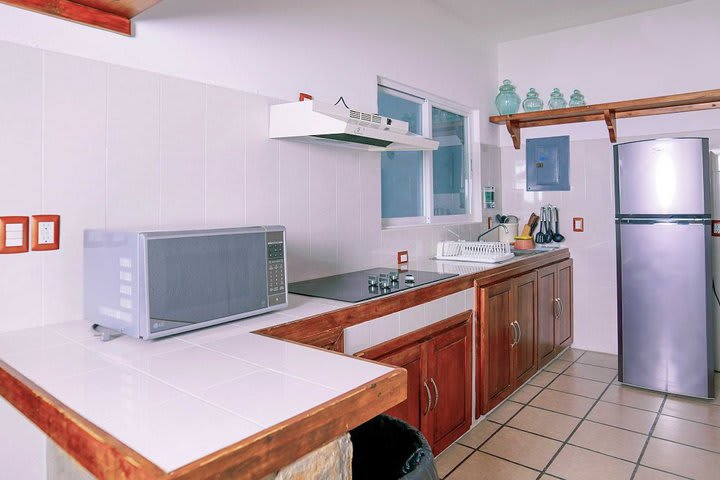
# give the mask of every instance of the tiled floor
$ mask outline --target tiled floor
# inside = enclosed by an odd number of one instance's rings
[[[714,401],[695,400],[652,392],[622,385],[617,382],[617,356],[570,349],[540,372],[510,398],[496,408],[479,424],[436,458],[441,478],[452,480],[521,480],[525,479],[606,480],[625,480],[720,479],[720,396]],[[720,391],[720,375],[715,382]]]

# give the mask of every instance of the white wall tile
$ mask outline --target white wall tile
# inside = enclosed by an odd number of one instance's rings
[[[338,267],[345,272],[364,268],[368,262],[366,253],[368,248],[362,241],[362,194],[360,170],[360,159],[356,151],[348,150],[344,152],[338,152],[336,159],[338,165],[337,174],[337,205],[338,211],[337,215],[338,229]]]
[[[161,197],[161,170],[159,121],[160,77],[155,74],[121,67],[111,66],[109,70],[107,106],[108,110],[107,147],[107,226],[114,229],[159,227],[160,223]]]
[[[206,86],[198,83],[162,76],[160,86],[160,143],[162,163],[162,198],[161,221],[164,227],[197,227],[205,224],[205,185],[206,177],[205,144]]]
[[[243,110],[244,96],[241,92],[212,86],[207,86],[206,160],[207,164],[206,197],[206,223],[210,226],[233,226],[244,225],[246,220],[245,203],[245,149],[243,127]]]
[[[51,53],[44,53],[44,163],[43,186],[44,190],[43,213],[56,213],[61,215],[60,251],[43,252],[44,271],[43,292],[44,322],[49,323],[79,319],[82,314],[82,246],[83,229],[105,227],[106,209],[106,140],[107,64]]]
[[[244,119],[244,131],[246,142],[245,156],[246,160],[246,220],[248,224],[255,225],[279,223],[279,141],[268,139],[269,117],[269,106],[273,103],[270,99],[261,96],[248,94],[245,98]]]
[[[304,143],[287,141],[280,141],[279,146],[280,167],[279,172],[279,221],[286,229],[288,264],[288,276],[290,281],[297,281],[308,277],[312,272],[310,257],[310,236],[309,213],[310,189],[309,145]]]
[[[2,161],[2,176],[5,180],[0,188],[0,215],[29,215],[42,213],[42,51],[0,42],[0,63],[3,67],[3,73],[0,77],[0,124],[2,128],[0,135],[0,157]],[[2,259],[2,274],[0,278],[0,331],[36,326],[42,323],[42,306],[40,301],[42,272],[41,256],[31,254],[5,255]]]
[[[447,302],[447,306],[446,315],[449,317],[460,313],[466,310],[465,293],[463,292],[459,292],[446,297]]]
[[[337,185],[337,155],[340,154],[336,148],[320,146],[310,146],[310,200],[309,209],[310,231],[310,257],[313,264],[313,276],[321,276],[336,273],[338,260]]]

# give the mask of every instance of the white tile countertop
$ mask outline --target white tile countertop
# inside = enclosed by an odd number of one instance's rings
[[[283,311],[154,341],[143,341],[124,336],[103,343],[86,322],[72,322],[0,334],[0,359],[74,411],[168,472],[190,463],[350,391],[391,371],[388,367],[342,355],[250,333],[255,330],[346,306],[339,302],[328,302],[291,295],[291,307]]]
[[[0,360],[81,416],[167,472],[173,471],[343,395],[394,370],[379,364],[315,348],[251,333],[258,330],[357,305],[289,294],[289,307],[284,310],[153,341],[145,341],[123,336],[103,343],[87,322],[70,322],[0,334]],[[498,266],[455,262],[422,260],[411,264],[410,269],[472,275]]]

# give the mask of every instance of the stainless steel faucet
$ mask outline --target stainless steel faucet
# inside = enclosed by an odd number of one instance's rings
[[[509,232],[508,228],[503,224],[499,224],[491,228],[485,232],[480,234],[477,238],[477,241],[480,241],[482,237],[497,229],[498,228],[502,227],[507,235]]]

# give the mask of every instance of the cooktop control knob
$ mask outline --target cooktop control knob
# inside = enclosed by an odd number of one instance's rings
[[[393,283],[397,283],[399,280],[399,274],[396,272],[390,272],[389,275],[390,281]]]
[[[411,284],[415,283],[415,279],[413,275],[409,274],[408,274],[406,275],[405,276],[405,283],[407,284]]]
[[[378,284],[378,280],[377,276],[373,275],[369,275],[368,278],[368,285],[371,286],[377,286]]]

